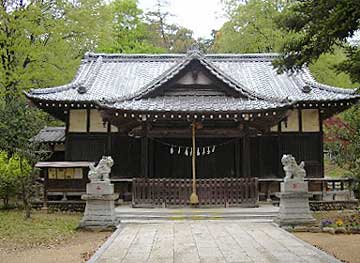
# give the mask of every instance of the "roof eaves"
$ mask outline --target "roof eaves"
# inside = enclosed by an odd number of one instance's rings
[[[347,94],[351,95],[356,94],[359,88],[357,89],[348,89],[336,87],[317,82],[316,80],[308,68],[304,68],[300,73],[300,78],[308,85],[327,91],[342,94]]]
[[[54,87],[37,89],[32,89],[31,88],[29,92],[24,92],[26,96],[27,97],[31,99],[32,98],[36,98],[40,95],[52,94],[61,92],[66,91],[72,89],[78,88],[82,85],[84,81],[81,79],[88,79],[86,78],[94,62],[90,60],[90,64],[86,59],[83,59],[81,65],[84,65],[89,64],[85,67],[80,67],[75,76],[71,82],[67,84]]]

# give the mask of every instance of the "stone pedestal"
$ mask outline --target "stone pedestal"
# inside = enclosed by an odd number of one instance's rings
[[[280,201],[280,206],[279,215],[276,221],[282,226],[287,225],[292,225],[290,226],[309,224],[313,223],[315,220],[312,215],[310,210],[309,203],[309,197],[313,196],[308,191],[308,182],[301,180],[291,180],[291,179],[281,183],[281,192],[279,193]]]
[[[120,222],[115,215],[115,208],[114,201],[118,198],[118,194],[114,194],[114,185],[107,181],[101,181],[97,182],[87,183],[87,194],[82,195],[82,199],[86,201],[86,205],[84,215],[80,223],[80,228],[99,229],[115,228]]]

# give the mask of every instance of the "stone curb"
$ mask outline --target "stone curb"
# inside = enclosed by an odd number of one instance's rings
[[[96,253],[86,262],[89,263],[96,263],[99,258],[109,247],[112,243],[119,235],[123,230],[126,227],[122,224],[119,224],[117,228],[105,242],[101,247],[97,249]]]
[[[290,235],[295,239],[304,245],[305,247],[317,250],[321,254],[325,257],[327,258],[327,262],[330,263],[341,263],[341,261],[337,259],[332,255],[330,255],[318,248],[300,239],[291,233],[281,228],[278,224],[274,223],[272,223],[276,226],[287,235]]]

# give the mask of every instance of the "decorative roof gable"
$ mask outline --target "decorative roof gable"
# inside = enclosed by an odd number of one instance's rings
[[[100,101],[112,103],[133,100],[145,99],[168,83],[175,80],[179,81],[181,76],[185,76],[187,72],[191,72],[191,64],[197,64],[201,72],[207,73],[206,77],[213,81],[221,82],[226,89],[225,94],[242,99],[265,101],[272,103],[290,101],[294,102],[325,101],[337,101],[358,98],[354,90],[337,88],[317,83],[306,68],[300,73],[291,75],[285,74],[277,74],[271,64],[273,59],[278,56],[274,54],[223,54],[203,55],[197,51],[186,54],[142,55],[107,54],[87,54],[83,60],[75,77],[71,83],[58,87],[32,90],[25,95],[32,100],[60,103],[64,102],[85,103],[89,102],[96,103]],[[196,86],[189,86],[190,90]],[[206,97],[206,93],[201,95]]]

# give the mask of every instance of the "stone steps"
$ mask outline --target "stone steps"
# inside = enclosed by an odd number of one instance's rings
[[[274,207],[270,207],[266,208],[262,207],[263,208],[239,208],[217,209],[137,209],[128,208],[116,209],[116,217],[124,223],[134,223],[171,221],[194,220],[241,220],[255,222],[270,222],[278,216],[278,208]]]

